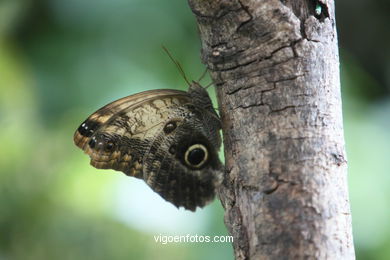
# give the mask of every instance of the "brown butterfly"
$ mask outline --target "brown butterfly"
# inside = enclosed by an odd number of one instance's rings
[[[92,166],[99,169],[113,169],[144,180],[153,190],[177,207],[182,207],[193,211],[198,207],[203,207],[214,198],[216,188],[222,180],[223,165],[218,158],[218,151],[221,145],[219,130],[221,129],[220,120],[212,105],[210,98],[206,90],[196,82],[191,82],[187,92],[167,89],[146,91],[117,100],[99,109],[85,120],[76,131],[74,135],[74,143],[90,156]]]

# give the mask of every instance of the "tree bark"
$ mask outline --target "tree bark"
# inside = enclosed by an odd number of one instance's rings
[[[234,238],[235,259],[354,259],[350,211],[347,184],[347,165],[344,144],[339,75],[339,61],[333,0],[262,0],[189,0],[190,6],[197,19],[202,45],[202,60],[208,67],[216,86],[222,121],[225,147],[226,173],[219,195],[225,210],[225,224]]]

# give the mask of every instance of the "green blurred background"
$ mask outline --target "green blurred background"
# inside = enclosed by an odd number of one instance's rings
[[[112,100],[141,91],[156,88],[171,88],[186,89],[184,81],[161,48],[161,44],[166,45],[181,63],[190,78],[198,78],[204,70],[199,58],[200,45],[194,18],[185,0],[162,1],[158,0],[0,0],[0,259],[233,259],[232,246],[228,243],[186,243],[161,245],[153,240],[155,235],[176,235],[180,234],[227,235],[223,222],[223,211],[218,201],[194,214],[180,210],[165,202],[140,181],[117,172],[97,170],[90,166],[88,157],[73,145],[72,136],[75,129],[91,113]],[[355,246],[358,259],[390,259],[390,66],[389,1],[337,0],[338,25],[341,57],[342,87],[346,138],[349,164],[349,176]],[[211,81],[206,77],[204,85]]]

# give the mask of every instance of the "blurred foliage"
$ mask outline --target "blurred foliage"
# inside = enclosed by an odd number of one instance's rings
[[[230,243],[188,243],[163,245],[155,242],[153,236],[161,234],[169,235],[186,234],[223,235],[228,234],[223,224],[223,211],[218,201],[196,213],[171,212],[170,206],[146,188],[138,193],[136,180],[111,171],[98,171],[88,165],[88,160],[72,143],[73,132],[89,114],[110,101],[137,92],[154,88],[186,88],[176,69],[161,49],[161,44],[167,46],[181,62],[189,77],[197,79],[204,69],[199,58],[200,46],[194,19],[185,1],[131,0],[67,0],[0,0],[0,259],[234,259]],[[388,6],[385,1],[348,1],[338,1],[338,22],[342,64],[341,69],[346,141],[350,168],[349,174],[355,244],[358,259],[388,259],[390,255],[390,189],[390,160],[390,138],[389,59]]]

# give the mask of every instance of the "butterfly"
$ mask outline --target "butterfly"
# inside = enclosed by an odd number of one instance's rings
[[[144,180],[149,187],[167,201],[178,207],[183,207],[188,210],[195,211],[197,207],[203,207],[215,197],[216,189],[222,180],[223,166],[219,159],[218,154],[221,144],[220,130],[221,126],[220,118],[213,107],[211,100],[206,90],[198,83],[194,81],[189,84],[188,91],[165,89],[147,91],[125,97],[108,104],[91,115],[79,126],[74,135],[74,143],[90,157],[90,164],[99,169],[113,169],[134,177]]]

